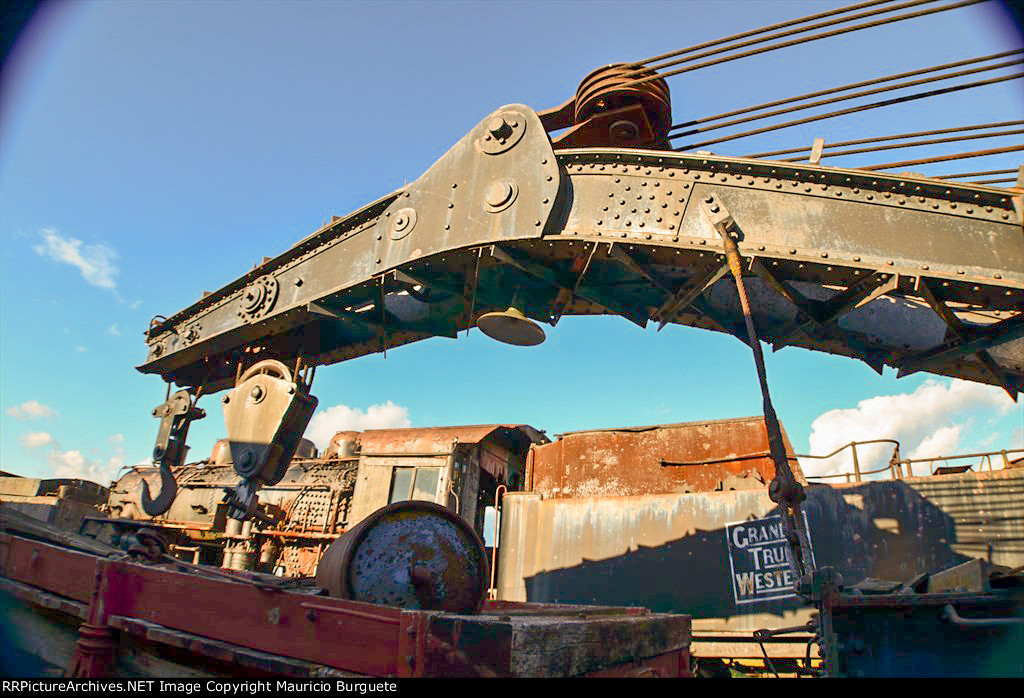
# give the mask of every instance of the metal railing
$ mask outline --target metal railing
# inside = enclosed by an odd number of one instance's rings
[[[992,460],[992,456],[1001,456],[1003,470],[1010,467],[1009,453],[1024,453],[1024,448],[1007,449],[995,451],[950,455],[944,455],[927,458],[900,458],[900,443],[893,439],[875,439],[863,441],[853,441],[826,455],[817,455],[797,454],[797,458],[819,459],[824,460],[835,456],[847,449],[851,449],[853,472],[847,472],[827,475],[805,476],[808,481],[824,481],[845,478],[846,483],[859,483],[864,481],[864,476],[877,474],[888,471],[892,479],[901,479],[915,476],[913,464],[929,464],[928,475],[942,474],[941,467],[937,470],[932,463],[978,458],[977,471],[984,471],[986,463],[989,471],[996,470]],[[862,471],[857,447],[877,443],[887,443],[894,444],[893,452],[887,464],[880,468]],[[973,469],[973,465],[962,466],[961,473]]]

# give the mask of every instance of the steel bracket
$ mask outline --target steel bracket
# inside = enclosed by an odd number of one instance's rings
[[[374,274],[394,269],[411,261],[449,250],[494,242],[541,237],[548,226],[563,178],[549,140],[537,115],[526,106],[513,104],[500,108],[470,131],[422,176],[403,190],[376,224],[372,269]]]
[[[191,394],[185,390],[179,390],[162,404],[153,409],[153,416],[160,418],[161,422],[153,452],[153,460],[159,467],[161,482],[160,494],[156,498],[152,497],[148,484],[144,480],[139,488],[140,502],[144,511],[150,516],[155,516],[165,513],[174,501],[177,491],[177,485],[171,468],[183,465],[187,449],[186,443],[188,430],[191,421],[204,418],[206,414],[204,410],[195,407]]]

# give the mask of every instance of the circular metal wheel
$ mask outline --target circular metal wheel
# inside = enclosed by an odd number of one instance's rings
[[[257,375],[267,375],[281,379],[287,382],[293,382],[290,370],[283,362],[273,359],[265,359],[248,368],[240,377],[235,385],[240,385],[249,379]]]
[[[489,571],[483,544],[473,529],[459,517],[440,505],[424,501],[406,501],[392,504],[376,511],[338,539],[326,551],[317,573],[317,584],[327,589],[331,595],[363,602],[413,609],[440,610],[458,613],[476,613],[482,608]]]
[[[658,139],[665,139],[672,124],[670,92],[666,81],[660,78],[637,84],[630,84],[639,79],[656,76],[656,71],[627,64],[612,64],[594,71],[583,80],[577,90],[575,120],[577,124],[599,113],[639,103],[642,107]]]

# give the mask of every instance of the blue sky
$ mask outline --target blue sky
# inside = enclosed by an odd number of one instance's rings
[[[477,122],[502,104],[521,102],[540,110],[561,104],[589,71],[607,63],[637,59],[844,4],[831,2],[692,2],[71,2],[55,3],[28,29],[4,71],[0,104],[0,468],[28,476],[79,475],[101,480],[149,455],[158,424],[149,411],[165,397],[163,383],[133,370],[144,358],[143,332],[153,315],[170,315],[309,234],[332,215],[343,215],[415,179]],[[553,434],[576,429],[717,419],[760,413],[760,398],[750,352],[734,338],[680,327],[644,331],[619,318],[566,318],[534,349],[495,344],[475,330],[457,340],[437,339],[321,369],[313,390],[322,405],[314,425],[319,436],[339,427],[525,422]],[[881,377],[859,362],[790,348],[767,357],[775,406],[798,452],[819,451],[855,438],[896,436],[910,450],[966,451],[1024,446],[1024,413],[995,389],[917,375],[898,381],[889,369]],[[996,5],[983,5],[813,43],[671,78],[676,122],[806,92],[1018,47],[1020,41]],[[736,154],[807,145],[818,135],[833,141],[1024,118],[1020,80],[908,106],[876,110],[718,146],[715,153]],[[213,401],[207,419],[192,426],[193,457],[205,457],[225,426]],[[929,173],[1017,167],[1016,154],[917,170]]]

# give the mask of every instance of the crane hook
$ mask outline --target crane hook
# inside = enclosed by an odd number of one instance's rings
[[[153,498],[147,482],[143,480],[139,489],[140,501],[144,512],[152,517],[165,513],[169,509],[177,494],[177,484],[171,467],[183,465],[187,450],[186,442],[189,425],[191,421],[205,417],[205,411],[195,406],[195,402],[187,390],[180,390],[152,410],[152,415],[162,420],[153,452],[153,462],[159,466],[161,485],[159,496]],[[198,400],[201,388],[196,391],[195,400]]]
[[[148,516],[154,517],[164,513],[169,509],[177,494],[177,483],[169,465],[161,460],[159,467],[161,486],[159,495],[154,499],[151,495],[149,484],[143,479],[139,491],[142,508]]]

